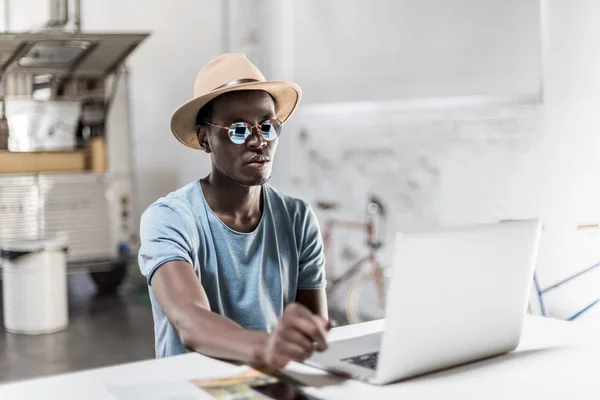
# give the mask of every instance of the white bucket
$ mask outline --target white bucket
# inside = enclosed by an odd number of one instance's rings
[[[51,333],[66,329],[68,322],[67,280],[66,272],[65,240],[46,240],[25,241],[3,245],[0,249],[3,271],[3,298],[4,324],[7,332],[33,335]]]

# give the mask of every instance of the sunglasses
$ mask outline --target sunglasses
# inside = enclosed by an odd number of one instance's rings
[[[239,145],[244,144],[251,135],[255,127],[259,127],[262,137],[267,141],[272,141],[278,138],[281,132],[282,122],[277,119],[270,119],[256,125],[252,125],[246,122],[237,122],[233,123],[229,126],[223,126],[214,124],[210,122],[206,121],[207,124],[216,127],[228,130],[229,137],[232,142]]]

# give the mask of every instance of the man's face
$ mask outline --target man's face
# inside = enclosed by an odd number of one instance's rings
[[[209,125],[203,127],[199,136],[199,140],[203,141],[203,134],[208,143],[214,166],[223,174],[239,184],[246,186],[262,185],[268,181],[271,175],[273,160],[277,146],[278,139],[271,141],[266,141],[257,128],[253,128],[252,135],[242,144],[234,144],[229,137],[228,130]],[[270,95],[263,91],[238,91],[224,94],[212,101],[212,114],[209,119],[211,123],[227,127],[236,122],[246,122],[253,126],[276,117],[274,101]]]

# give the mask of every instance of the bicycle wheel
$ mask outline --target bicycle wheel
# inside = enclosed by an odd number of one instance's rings
[[[385,295],[389,280],[384,273],[380,274],[383,284],[383,297],[381,300],[378,292],[374,274],[371,272],[367,272],[353,281],[348,290],[346,298],[346,316],[349,323],[351,324],[363,322],[371,320],[380,319],[385,317]]]

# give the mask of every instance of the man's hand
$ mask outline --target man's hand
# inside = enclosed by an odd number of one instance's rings
[[[285,367],[290,361],[302,362],[311,356],[314,350],[323,351],[328,348],[326,337],[327,333],[331,328],[331,323],[320,316],[313,314],[305,307],[298,303],[291,303],[284,311],[275,330],[269,337],[264,350],[263,357],[263,361],[268,367],[281,368]]]

